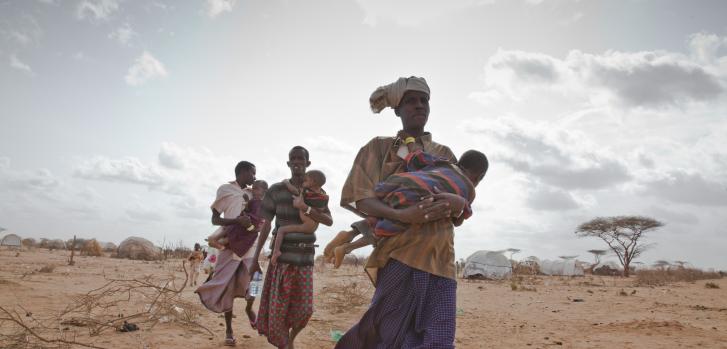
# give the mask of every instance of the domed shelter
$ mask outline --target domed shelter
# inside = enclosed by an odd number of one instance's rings
[[[126,258],[134,260],[157,260],[161,259],[161,251],[150,241],[140,237],[129,237],[119,244],[117,256],[120,258]]]
[[[576,260],[572,259],[567,259],[565,260],[542,260],[540,264],[540,272],[545,275],[560,276],[584,276],[584,271],[581,265]]]
[[[22,240],[20,236],[11,233],[4,236],[0,241],[0,246],[3,246],[8,248],[19,249],[22,247]]]
[[[105,243],[101,243],[101,248],[102,246],[103,251],[108,252],[113,252],[117,250],[118,248],[119,247],[115,244],[111,242],[103,242]]]
[[[501,252],[480,250],[467,257],[464,264],[463,277],[468,278],[502,279],[509,277],[512,273],[512,267],[510,261]]]
[[[46,244],[49,249],[54,250],[52,249],[59,250],[67,249],[66,243],[64,240],[60,239],[52,239],[54,240],[49,240]]]

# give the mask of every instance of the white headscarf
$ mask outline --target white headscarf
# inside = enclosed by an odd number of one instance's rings
[[[408,78],[401,77],[396,82],[383,86],[377,88],[372,94],[370,98],[370,105],[371,109],[374,113],[378,113],[386,107],[397,108],[405,92],[411,90],[423,92],[430,96],[430,90],[425,79],[424,78],[412,76]]]

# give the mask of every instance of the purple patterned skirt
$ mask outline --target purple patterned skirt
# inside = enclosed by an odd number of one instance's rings
[[[359,322],[355,325],[338,341],[336,348],[344,349],[355,348],[454,348],[456,321],[456,281],[412,268],[391,258],[386,266],[378,271],[378,283],[370,306]]]

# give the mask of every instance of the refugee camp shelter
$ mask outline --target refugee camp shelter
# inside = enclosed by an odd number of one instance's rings
[[[464,264],[463,277],[468,278],[503,279],[509,277],[512,273],[512,267],[510,261],[501,252],[480,250],[467,257]]]
[[[6,234],[0,241],[0,246],[6,247],[9,248],[15,248],[20,249],[22,246],[22,240],[19,235],[13,234]]]
[[[584,271],[582,267],[578,261],[574,259],[568,259],[566,260],[544,260],[540,261],[539,266],[540,273],[547,275],[568,276],[584,276]]]

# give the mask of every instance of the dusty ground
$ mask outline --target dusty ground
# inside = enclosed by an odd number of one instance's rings
[[[692,347],[727,348],[727,279],[712,280],[720,289],[705,288],[706,281],[676,284],[666,287],[633,287],[633,279],[589,276],[578,278],[538,277],[520,280],[517,285],[535,290],[513,292],[510,281],[460,281],[458,288],[458,318],[456,344],[458,348],[541,348],[552,347],[575,348],[687,348]],[[147,274],[173,273],[182,279],[181,260],[150,262],[122,260],[100,257],[75,257],[76,266],[66,266],[68,251],[35,250],[20,252],[0,251],[0,307],[19,309],[19,305],[37,317],[56,313],[75,297],[104,284],[104,277],[140,277]],[[318,268],[315,275],[316,311],[309,325],[300,336],[299,348],[332,348],[331,331],[347,329],[362,315],[373,291],[366,276],[358,268],[344,267],[339,270]],[[197,321],[212,330],[213,336],[200,329],[172,322],[159,324],[152,328],[130,333],[106,332],[100,336],[88,337],[86,328],[70,326],[68,332],[77,331],[79,340],[110,348],[221,348],[224,335],[223,318],[200,308]],[[270,348],[264,337],[260,337],[246,324],[243,308],[244,302],[237,302],[234,322],[239,348]],[[35,271],[48,264],[58,265],[52,273],[40,273]],[[196,302],[192,287],[183,291],[183,298]],[[359,302],[359,306],[347,306],[345,300]]]

